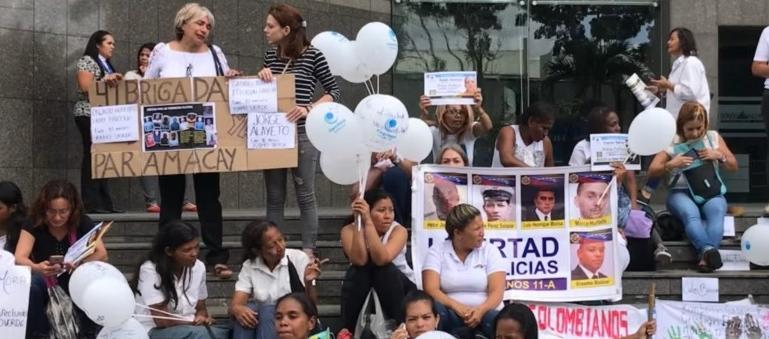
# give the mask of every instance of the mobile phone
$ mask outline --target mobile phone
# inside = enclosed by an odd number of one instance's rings
[[[64,256],[62,255],[51,255],[48,260],[50,265],[62,264],[64,259]]]
[[[694,148],[690,148],[687,152],[682,155],[685,156],[690,157],[694,159],[695,159],[699,158],[698,151]]]

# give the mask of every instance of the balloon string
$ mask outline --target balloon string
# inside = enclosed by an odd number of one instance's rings
[[[372,90],[369,86],[368,81],[364,81],[363,83],[366,88],[367,92],[370,96],[372,93],[373,95]]]
[[[378,75],[376,75],[377,86],[376,86],[377,88],[376,94],[380,93],[380,76]]]
[[[365,184],[366,184],[363,180],[363,175],[360,163],[361,162],[360,155],[356,155],[356,166],[358,170],[358,197],[362,197],[362,192],[366,191],[365,190]],[[357,230],[360,232],[362,228],[362,219],[360,214],[356,215]]]
[[[153,308],[149,306],[136,303],[135,305],[141,308],[147,309],[148,310],[153,311],[173,317],[175,317],[175,319],[184,320],[184,317],[180,315],[164,311],[159,309]]]
[[[599,205],[603,200],[608,191],[612,186],[612,184],[615,184],[617,180],[617,176],[613,175],[612,179],[601,195],[598,201]],[[631,151],[622,163],[623,167],[634,155]]]
[[[174,320],[179,320],[189,322],[191,323],[191,321],[187,321],[186,319],[175,317],[156,316],[152,315],[140,314],[133,314],[134,317],[149,318],[155,319]]]

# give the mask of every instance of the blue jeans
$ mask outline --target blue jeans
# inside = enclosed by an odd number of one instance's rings
[[[213,338],[211,336],[205,326],[183,325],[179,325],[175,326],[162,328],[153,328],[148,332],[150,339],[228,339],[229,330],[225,327],[217,326],[215,325],[210,327]]]
[[[436,303],[436,309],[440,317],[439,330],[452,334],[457,330],[463,327],[465,327],[464,322],[459,315],[442,304],[437,302]],[[478,327],[474,329],[479,330],[488,338],[492,338],[494,331],[492,327],[494,319],[499,311],[497,310],[491,310],[484,314]]]
[[[708,200],[702,205],[696,204],[687,190],[675,189],[669,193],[667,200],[667,207],[670,212],[683,223],[687,236],[696,250],[701,255],[707,250],[713,248],[718,249],[723,235],[723,222],[727,207],[726,199],[722,196],[717,196]]]
[[[277,332],[276,331],[274,319],[275,305],[262,305],[258,307],[254,302],[248,304],[248,307],[257,312],[258,316],[257,315],[258,325],[254,328],[247,328],[242,326],[237,320],[233,320],[233,339],[267,339],[274,338]]]

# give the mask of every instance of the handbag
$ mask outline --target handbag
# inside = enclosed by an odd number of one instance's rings
[[[717,162],[707,162],[699,161],[699,165],[691,166],[681,172],[686,177],[688,188],[694,202],[700,205],[712,198],[720,195],[724,195],[727,191],[726,186],[720,176]],[[710,133],[706,133],[706,138],[711,148],[715,148],[710,137]]]
[[[355,339],[367,338],[386,339],[390,337],[391,333],[391,328],[388,328],[388,323],[386,319],[378,296],[374,289],[371,289],[363,304],[357,320],[354,335]]]

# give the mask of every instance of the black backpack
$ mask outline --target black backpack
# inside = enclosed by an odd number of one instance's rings
[[[626,270],[627,271],[656,271],[656,262],[654,256],[654,251],[656,247],[652,240],[651,235],[649,237],[643,238],[639,238],[627,237],[627,247],[630,257],[630,261]],[[645,204],[639,203],[639,207],[644,211],[646,215],[653,223],[652,229],[656,228],[657,216],[653,209],[649,205]]]
[[[683,224],[676,217],[666,210],[661,212],[657,214],[656,223],[657,230],[664,241],[683,241],[685,238],[685,232]]]

